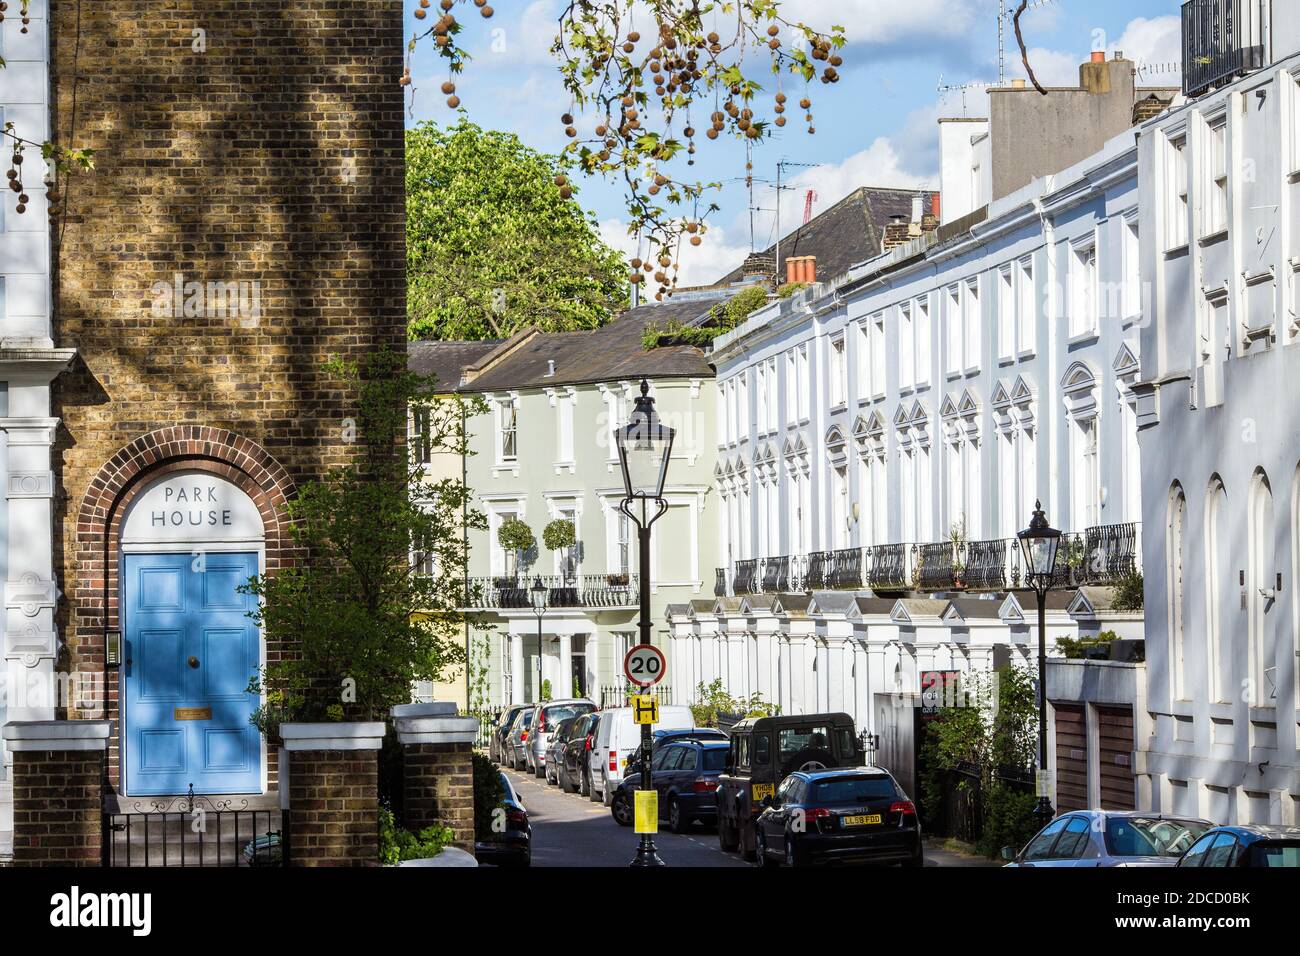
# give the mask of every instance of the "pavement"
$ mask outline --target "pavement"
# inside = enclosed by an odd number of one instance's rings
[[[528,811],[533,830],[532,865],[544,867],[626,867],[637,851],[638,837],[630,827],[621,827],[613,819],[608,808],[576,794],[568,794],[536,777],[503,768],[510,775],[520,799]],[[654,839],[658,852],[668,865],[679,867],[750,867],[737,853],[725,853],[719,847],[716,831],[696,824],[688,834],[672,834],[664,825]],[[968,867],[997,865],[990,861],[935,846],[927,840],[926,867]]]

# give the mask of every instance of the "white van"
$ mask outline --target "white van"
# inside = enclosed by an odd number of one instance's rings
[[[601,711],[596,743],[590,756],[592,799],[599,799],[608,806],[615,790],[621,781],[627,759],[641,743],[641,726],[635,724],[631,707],[621,707]],[[690,729],[694,727],[694,719],[689,707],[682,705],[660,705],[659,710],[659,721],[653,725],[652,730]]]

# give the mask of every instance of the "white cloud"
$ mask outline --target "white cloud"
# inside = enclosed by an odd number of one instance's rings
[[[825,30],[832,25],[844,25],[849,43],[890,44],[923,37],[956,38],[966,36],[980,17],[991,18],[976,0],[908,0],[904,2],[886,2],[882,0],[837,0],[833,4],[823,0],[784,0],[781,7],[782,16],[791,21],[802,22],[816,29]]]
[[[1118,38],[1112,40],[1101,30],[1092,38],[1111,57],[1120,52],[1138,66],[1139,72],[1138,83],[1145,86],[1179,86],[1181,79],[1179,64],[1181,53],[1181,25],[1178,17],[1170,15],[1152,18],[1136,18],[1130,21]],[[1077,86],[1079,65],[1087,59],[1089,51],[1070,51],[1033,47],[1028,50],[1030,63],[1040,82],[1046,86]],[[1027,77],[1013,37],[1008,49],[1008,73],[1015,77]],[[1026,30],[1027,39],[1033,35]]]

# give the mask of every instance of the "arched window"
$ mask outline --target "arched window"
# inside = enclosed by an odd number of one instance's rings
[[[1185,605],[1183,559],[1186,504],[1185,495],[1180,485],[1176,483],[1171,487],[1168,508],[1167,547],[1167,577],[1169,652],[1168,672],[1170,699],[1185,700],[1185,648],[1184,611]]]
[[[1275,704],[1277,676],[1273,616],[1271,612],[1276,602],[1273,518],[1271,488],[1266,474],[1258,469],[1253,476],[1248,510],[1248,548],[1247,593],[1249,652],[1249,676],[1248,699],[1252,706],[1271,706]]]
[[[1224,608],[1230,606],[1231,595],[1224,590],[1230,585],[1231,573],[1225,573],[1225,564],[1230,558],[1223,535],[1222,521],[1226,511],[1226,492],[1221,478],[1216,474],[1211,480],[1207,491],[1203,540],[1205,564],[1207,663],[1207,685],[1213,701],[1226,703],[1230,698],[1233,654],[1224,654],[1222,617]]]

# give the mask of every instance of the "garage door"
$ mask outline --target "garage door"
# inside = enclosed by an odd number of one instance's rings
[[[1084,707],[1078,704],[1053,703],[1055,714],[1056,746],[1055,758],[1056,788],[1056,811],[1063,812],[1088,808],[1087,789],[1087,743]]]
[[[1133,717],[1130,709],[1114,707],[1097,707],[1099,747],[1099,767],[1101,806],[1106,809],[1130,810],[1135,808],[1135,779],[1132,763],[1134,746]]]

